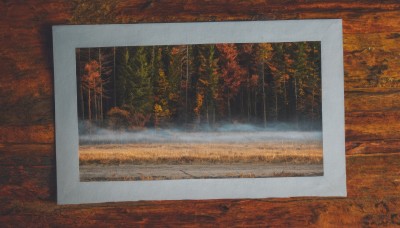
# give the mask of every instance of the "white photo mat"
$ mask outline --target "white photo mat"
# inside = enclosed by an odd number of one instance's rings
[[[345,138],[344,119],[344,88],[342,30],[342,21],[337,18],[327,20],[299,20],[244,22],[165,23],[151,24],[111,25],[75,25],[53,26],[53,41],[54,63],[56,151],[57,175],[57,200],[59,204],[96,203],[103,202],[149,200],[217,199],[283,197],[316,196],[346,196]],[[322,97],[323,155],[324,176],[300,177],[202,179],[139,181],[118,181],[80,182],[79,171],[79,147],[75,48],[127,46],[168,45],[195,44],[236,43],[296,42],[300,41],[321,41]]]

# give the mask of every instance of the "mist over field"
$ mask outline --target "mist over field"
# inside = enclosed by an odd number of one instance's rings
[[[227,124],[211,130],[206,128],[195,131],[191,131],[176,129],[146,129],[138,131],[116,131],[98,128],[93,130],[91,134],[80,134],[80,144],[113,144],[136,143],[222,143],[244,143],[253,142],[276,141],[322,141],[322,131],[296,131],[285,125],[278,125],[267,128],[262,128],[257,126],[246,124]]]

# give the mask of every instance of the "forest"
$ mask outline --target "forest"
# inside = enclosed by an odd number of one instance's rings
[[[225,124],[249,124],[264,128],[283,123],[297,130],[322,130],[321,103],[321,54],[320,42],[291,42],[289,43],[234,43],[187,45],[80,48],[76,49],[78,115],[80,123],[80,131],[90,132],[93,126],[117,130],[127,130],[132,131],[150,128],[176,128],[195,131],[216,129]]]

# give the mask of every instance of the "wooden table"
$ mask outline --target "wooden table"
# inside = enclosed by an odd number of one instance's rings
[[[121,225],[128,226],[208,226],[217,225],[226,226],[317,227],[352,227],[384,225],[389,226],[400,225],[400,26],[400,1],[390,0],[383,3],[376,1],[291,1],[273,0],[230,1],[226,0],[208,1],[119,1],[114,4],[112,0],[100,1],[76,0],[72,2],[59,0],[43,1],[33,0],[29,1],[0,1],[0,198],[0,226],[21,227],[94,225],[113,226]],[[85,205],[56,206],[56,178],[54,136],[54,112],[51,25],[63,24],[214,21],[295,19],[318,19],[322,18],[342,18],[344,39],[346,135],[346,154],[348,198],[298,198],[245,200],[165,201],[110,203]]]

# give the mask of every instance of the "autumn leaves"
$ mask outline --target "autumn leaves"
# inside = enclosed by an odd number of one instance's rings
[[[132,129],[151,127],[183,127],[193,129],[203,126],[213,128],[223,123],[237,122],[255,124],[266,127],[271,123],[283,122],[293,124],[301,128],[321,128],[321,89],[320,42],[300,42],[298,43],[221,44],[132,47],[95,48],[77,49],[78,109],[80,119],[90,123],[113,128]]]

